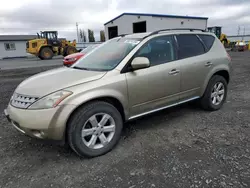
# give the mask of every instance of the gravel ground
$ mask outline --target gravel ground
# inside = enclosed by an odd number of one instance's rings
[[[250,187],[250,99],[250,53],[246,52],[240,53],[231,53],[233,60],[234,70],[227,101],[222,109],[216,112],[207,112],[203,111],[191,103],[168,109],[126,124],[121,141],[113,151],[101,157],[90,159],[81,159],[70,150],[54,144],[39,140],[29,138],[18,133],[6,120],[1,113],[0,118],[0,188],[54,187],[58,188],[65,187],[108,187],[147,188],[162,187],[166,188],[185,187],[193,188],[197,187],[232,188]],[[17,85],[24,79],[33,74],[52,67],[0,71],[0,112],[6,107],[10,96]]]

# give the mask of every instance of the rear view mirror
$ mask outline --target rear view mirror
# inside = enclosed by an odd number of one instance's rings
[[[148,58],[144,57],[138,57],[134,58],[131,64],[132,69],[135,70],[146,68],[150,66],[150,63]]]

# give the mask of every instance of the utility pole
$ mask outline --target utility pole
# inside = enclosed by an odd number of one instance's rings
[[[76,25],[77,35],[77,42],[79,42],[79,38],[78,27],[78,23],[76,21]]]
[[[243,35],[242,38],[242,42],[244,40],[245,32],[245,25],[244,28]]]
[[[240,29],[241,29],[239,25],[238,27],[238,37],[240,34]]]

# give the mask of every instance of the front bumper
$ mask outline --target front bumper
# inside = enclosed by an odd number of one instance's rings
[[[4,111],[4,113],[9,122],[20,132],[26,135],[33,137],[42,139],[63,140],[67,121],[71,112],[75,109],[75,105],[66,105],[58,106],[54,108],[48,109],[37,110],[19,109],[9,105]]]

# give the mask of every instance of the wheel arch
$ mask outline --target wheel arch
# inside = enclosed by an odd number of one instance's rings
[[[216,72],[211,76],[218,75],[219,75],[225,78],[228,84],[230,80],[230,76],[228,71],[226,70],[221,70]]]
[[[230,81],[230,75],[229,70],[224,68],[225,69],[220,68],[222,69],[218,69],[216,70],[211,72],[211,73],[207,78],[203,87],[202,90],[201,96],[203,96],[204,93],[206,89],[209,82],[213,76],[218,75],[224,77],[228,84]]]
[[[120,100],[112,96],[101,96],[103,97],[98,97],[90,99],[86,101],[85,101],[77,106],[76,107],[69,115],[67,120],[66,123],[64,134],[64,140],[67,144],[67,132],[70,120],[73,118],[74,114],[78,111],[84,106],[89,103],[91,103],[97,101],[103,101],[108,103],[112,105],[118,110],[122,117],[122,120],[125,122],[127,118],[126,119],[126,114],[124,109],[125,109],[123,105]]]

